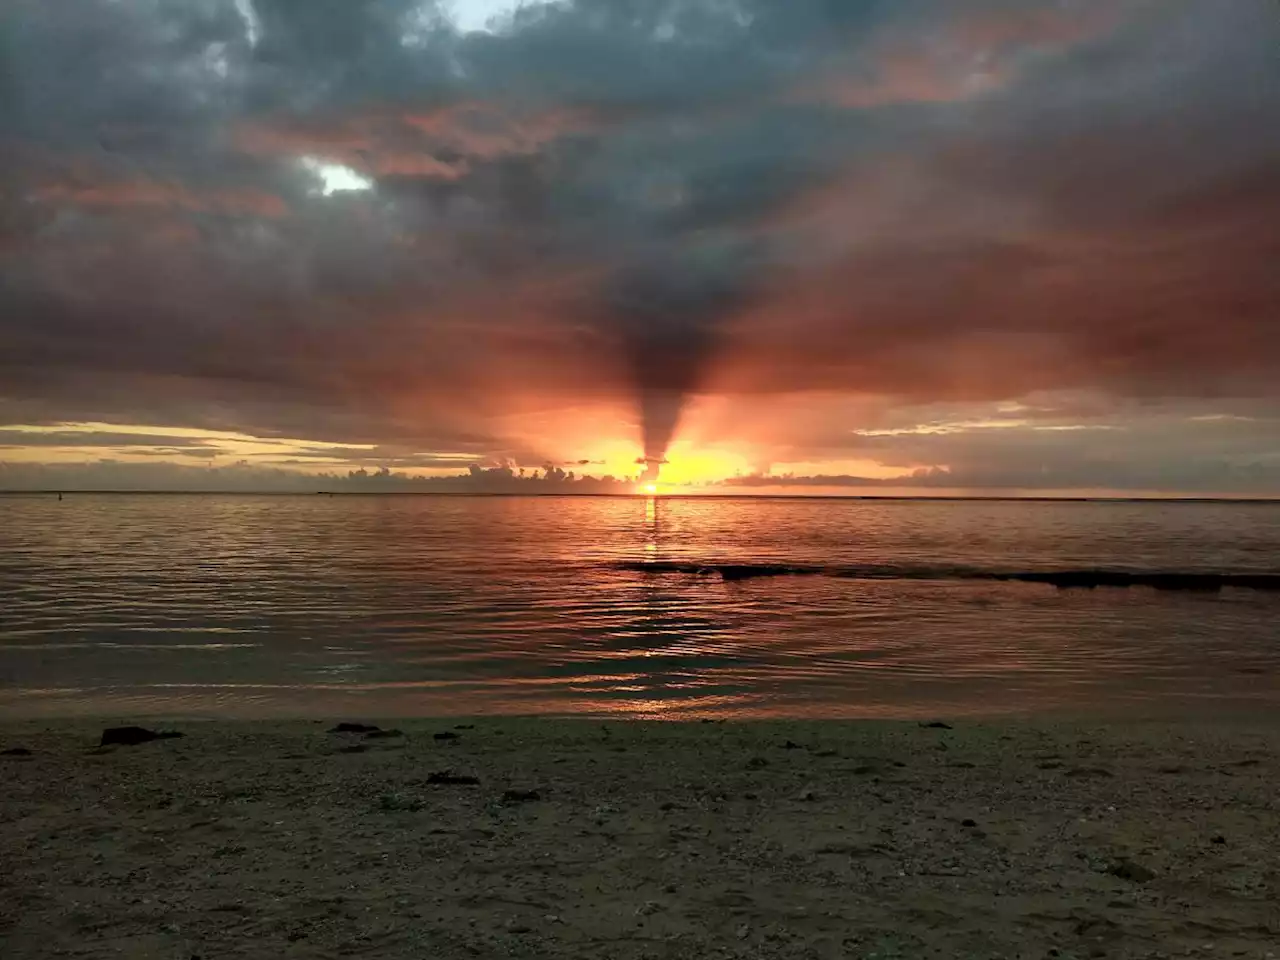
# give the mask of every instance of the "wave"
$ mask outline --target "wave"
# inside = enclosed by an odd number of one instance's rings
[[[677,574],[720,577],[725,581],[739,581],[758,578],[788,576],[823,576],[848,579],[877,580],[970,580],[1039,583],[1063,589],[1078,589],[1147,587],[1168,591],[1216,592],[1228,588],[1268,591],[1280,591],[1280,573],[1212,573],[1163,570],[1155,571],[1131,571],[1110,569],[1084,568],[1008,571],[958,567],[867,565],[850,566],[772,563],[702,563],[687,561],[619,561],[609,565],[615,569],[654,575]]]

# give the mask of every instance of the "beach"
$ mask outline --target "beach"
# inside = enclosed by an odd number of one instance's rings
[[[1275,792],[1277,731],[1268,723],[1241,721],[1058,721],[631,723],[489,717],[475,720],[373,720],[377,733],[330,733],[340,718],[292,722],[176,720],[146,726],[184,735],[133,746],[97,746],[105,721],[9,721],[0,727],[0,886],[0,951],[6,957],[460,957],[784,958],[1280,956],[1280,803]]]

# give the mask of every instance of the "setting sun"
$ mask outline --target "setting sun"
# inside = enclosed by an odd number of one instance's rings
[[[713,484],[733,476],[737,473],[749,472],[751,468],[750,461],[736,450],[700,445],[696,447],[689,441],[674,442],[667,454],[667,463],[662,466],[660,478],[664,484],[695,485]]]

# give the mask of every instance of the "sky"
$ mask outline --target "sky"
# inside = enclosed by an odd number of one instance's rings
[[[306,488],[353,471],[468,480],[569,470],[679,490],[1280,496],[1280,6],[1272,0],[531,0],[9,0],[0,11],[0,488]]]

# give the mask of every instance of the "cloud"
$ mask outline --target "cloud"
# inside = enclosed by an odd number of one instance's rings
[[[996,91],[1015,81],[1019,73],[1037,59],[1095,39],[1114,29],[1142,6],[1132,0],[1091,0],[1081,4],[976,4],[930,5],[927,14],[906,18],[904,22],[891,21],[867,43],[866,57],[840,58],[799,89],[797,97],[859,110],[905,103],[944,103],[971,99]]]
[[[154,434],[104,431],[7,429],[0,427],[0,448],[61,447],[120,447],[125,446],[154,447],[161,446],[169,450],[194,450],[209,447],[209,442],[202,438],[182,437],[159,433]]]
[[[762,405],[790,409],[795,436],[826,429],[825,395],[836,393],[914,409],[931,402],[997,404],[1041,391],[1086,391],[1117,411],[1132,397],[1171,403],[1274,397],[1280,374],[1278,243],[1271,225],[1280,213],[1280,66],[1280,24],[1266,0],[1214,6],[1184,2],[697,0],[530,3],[481,32],[458,31],[437,5],[416,0],[200,0],[188,4],[87,0],[72,11],[61,5],[19,0],[0,31],[0,419],[13,423],[144,422],[394,447],[408,458],[469,438],[468,453],[559,461],[593,457],[580,436],[550,437],[536,419],[631,406],[612,426],[654,458],[693,425],[692,412],[705,396],[728,397],[742,420]],[[325,190],[316,177],[325,164],[368,182],[367,190]],[[1209,443],[1206,435],[1179,425],[1166,442]]]

